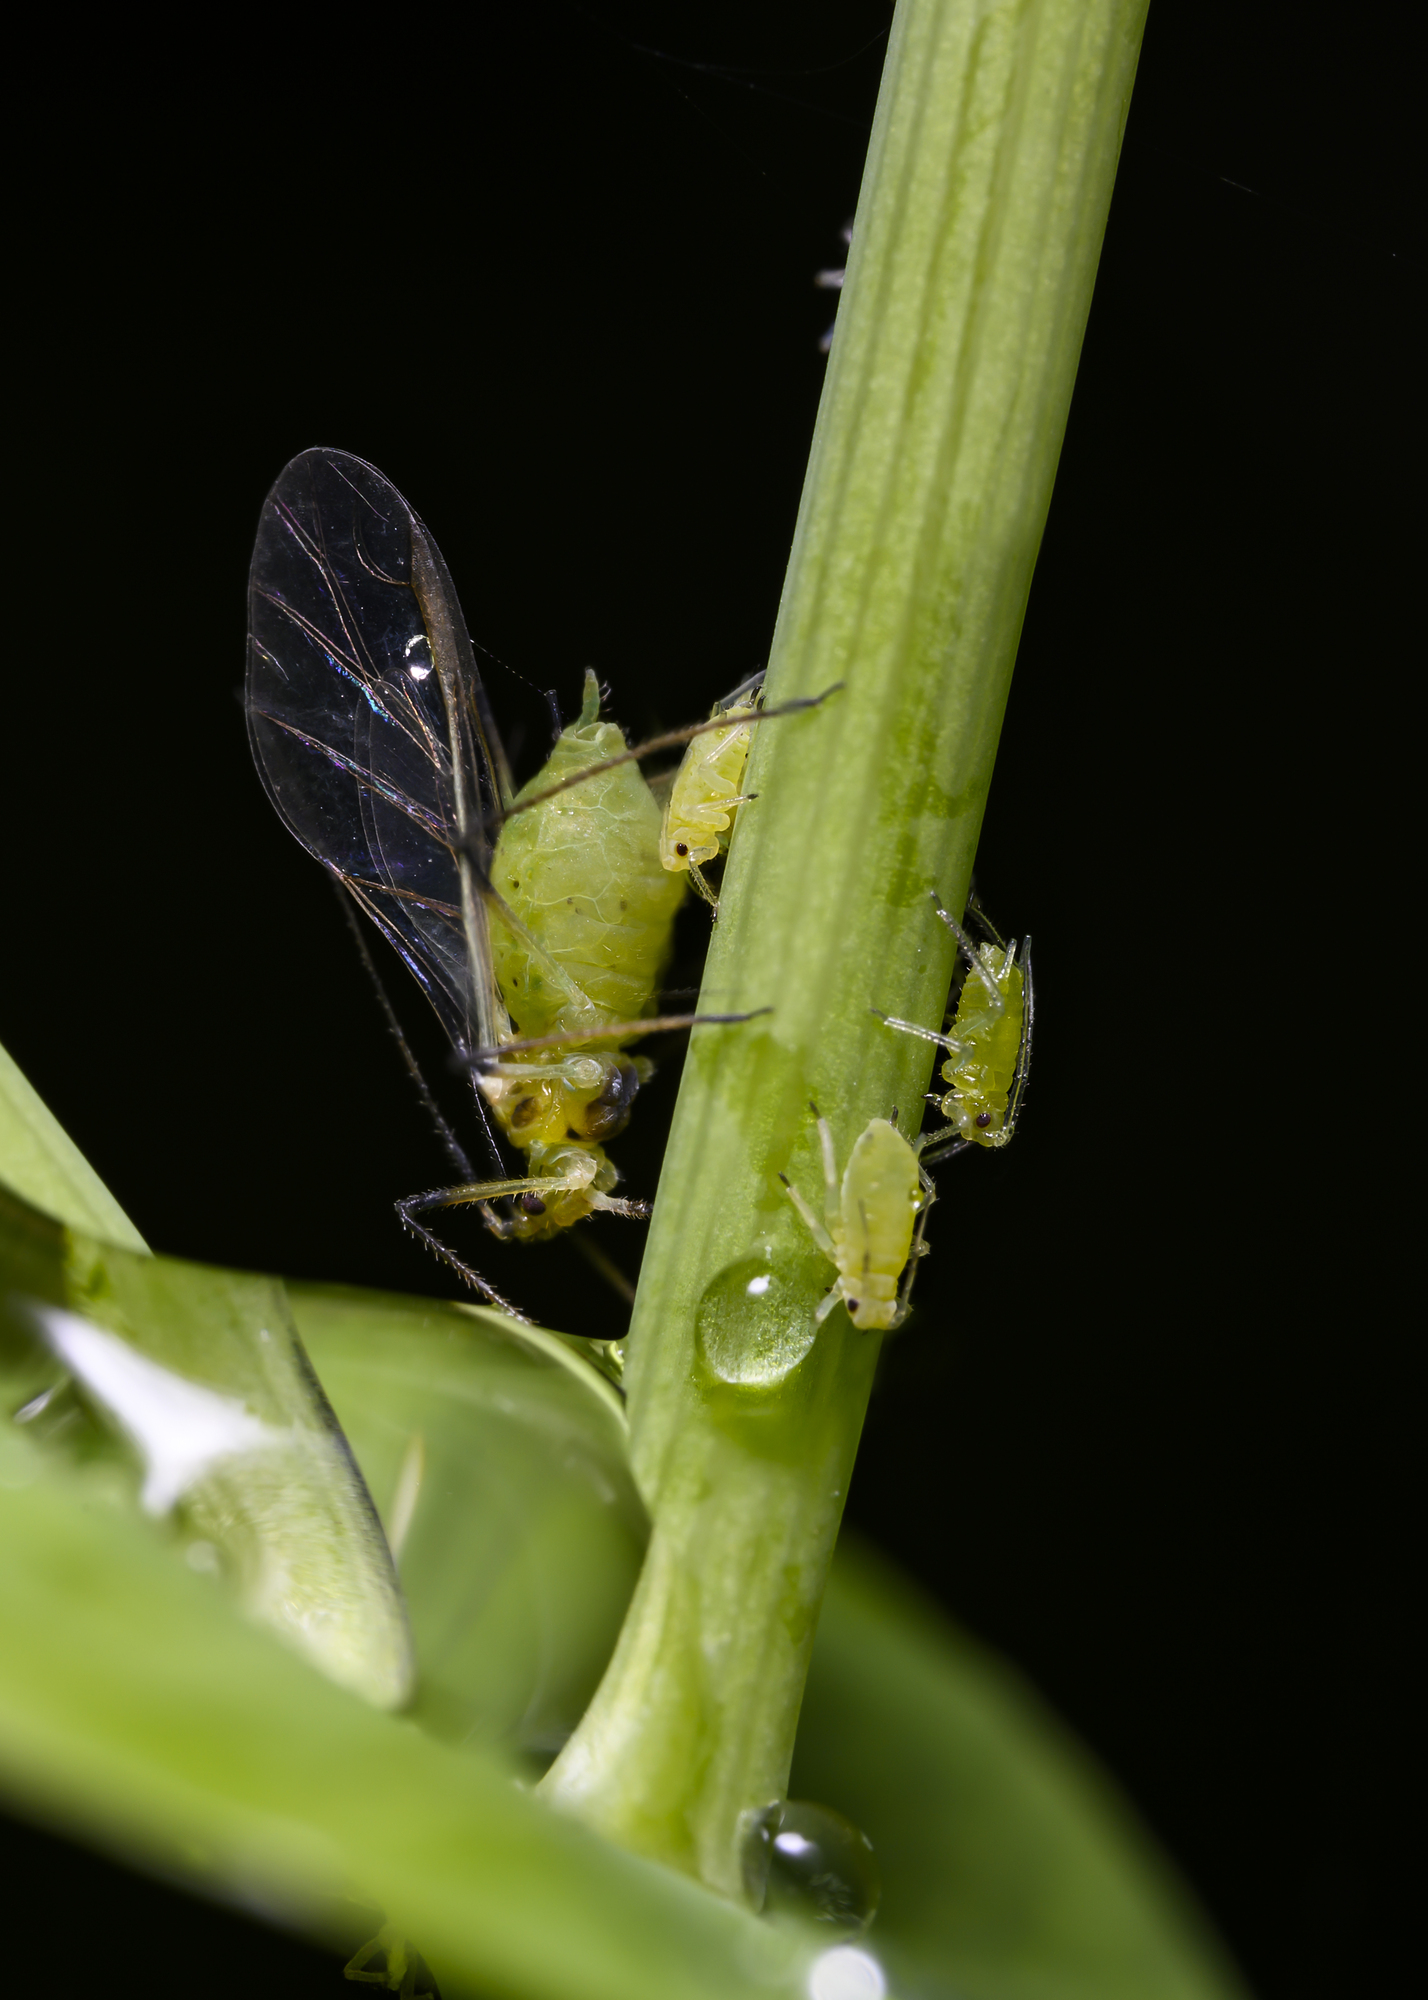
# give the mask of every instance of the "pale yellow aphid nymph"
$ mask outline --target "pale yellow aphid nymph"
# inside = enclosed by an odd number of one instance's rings
[[[818,1308],[816,1319],[820,1324],[841,1300],[855,1326],[864,1331],[895,1329],[906,1319],[911,1278],[917,1258],[924,1253],[920,1228],[935,1194],[912,1146],[889,1120],[873,1118],[854,1144],[840,1183],[831,1130],[815,1109],[825,1177],[825,1219],[821,1223],[801,1194],[781,1175],[787,1194],[823,1253],[837,1269],[837,1280]]]
[[[949,1087],[940,1100],[940,1109],[960,1138],[993,1149],[1009,1143],[1016,1115],[1010,1101],[1023,1051],[1029,959],[1019,964],[1014,939],[1008,947],[983,942],[976,956],[985,978],[969,970],[960,996],[957,1012],[945,1043],[951,1051],[940,1073]]]
[[[918,1140],[918,1152],[925,1161],[946,1158],[972,1144],[997,1150],[1011,1141],[1024,1094],[1030,1065],[1034,1005],[1030,938],[1025,941],[1019,958],[1015,939],[1006,944],[993,930],[995,941],[976,946],[931,892],[938,914],[954,935],[968,966],[954,1018],[945,1034],[881,1014],[887,1025],[930,1041],[949,1052],[940,1074],[948,1089],[931,1097],[949,1123]],[[992,930],[982,911],[973,904],[979,923]]]
[[[702,872],[702,867],[726,850],[738,808],[748,801],[741,788],[758,707],[756,688],[752,700],[739,700],[746,690],[740,688],[727,704],[716,705],[710,719],[725,715],[728,726],[708,730],[691,741],[669,789],[660,835],[659,850],[662,867],[672,872],[687,871],[696,893],[717,909],[717,899]]]

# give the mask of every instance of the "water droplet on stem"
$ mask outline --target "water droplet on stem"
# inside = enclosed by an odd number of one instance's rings
[[[790,1800],[785,1804],[771,1847],[765,1907],[771,1911],[788,1911],[853,1934],[863,1931],[871,1921],[880,1900],[881,1882],[871,1843],[860,1829],[831,1808],[806,1801]]]
[[[802,1260],[794,1260],[791,1270],[780,1268],[769,1255],[747,1257],[725,1267],[703,1291],[696,1312],[696,1341],[703,1363],[719,1381],[739,1388],[768,1389],[782,1382],[806,1356],[818,1335],[814,1315],[817,1294],[810,1292]]]

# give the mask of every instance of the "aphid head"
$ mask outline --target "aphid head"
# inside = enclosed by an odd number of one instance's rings
[[[944,1101],[944,1110],[957,1126],[963,1139],[983,1145],[995,1145],[1005,1122],[1005,1098],[990,1097],[980,1088],[952,1090]]]
[[[530,1150],[531,1172],[572,1183],[524,1191],[512,1198],[510,1219],[503,1232],[523,1242],[551,1238],[592,1213],[592,1194],[614,1178],[614,1170],[598,1147],[536,1143]]]
[[[854,1298],[844,1298],[845,1307],[854,1327],[861,1331],[889,1330],[894,1324],[897,1307],[897,1298],[882,1299],[861,1296]]]

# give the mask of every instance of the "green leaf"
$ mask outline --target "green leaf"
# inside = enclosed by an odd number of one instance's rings
[[[635,1577],[644,1535],[618,1398],[574,1343],[479,1310],[214,1272],[85,1242],[10,1204],[0,1289],[98,1313],[188,1369],[221,1364],[260,1399],[242,1326],[291,1308],[389,1523],[403,1512],[402,1571],[423,1677],[413,1722],[384,1717],[323,1680],[239,1614],[234,1598],[180,1561],[182,1545],[139,1514],[133,1467],[92,1428],[78,1450],[74,1422],[47,1447],[34,1424],[0,1426],[0,1781],[22,1807],[122,1853],[352,1946],[375,1924],[374,1902],[450,1983],[554,2000],[805,1992],[809,1963],[831,1940],[756,1921],[676,1875],[623,1853],[522,1793],[491,1741],[544,1757],[573,1723],[599,1676]],[[844,1811],[871,1834],[884,1873],[884,1903],[867,1948],[886,1963],[898,1994],[971,2000],[1205,2000],[1238,1992],[1173,1884],[1103,1780],[1015,1680],[871,1563],[842,1555],[825,1605],[798,1745],[794,1789]]]
[[[547,1761],[575,1727],[605,1667],[636,1580],[647,1529],[629,1471],[619,1395],[566,1342],[489,1311],[310,1286],[289,1288],[301,1333],[389,1527],[401,1516],[400,1566],[421,1668],[415,1716],[431,1732],[456,1742],[475,1734]]]
[[[0,1047],[0,1181],[28,1203],[59,1220],[99,1238],[141,1253],[146,1247],[139,1232],[6,1051]]]
[[[16,1421],[10,1435],[34,1440],[103,1502],[152,1517],[148,1532],[165,1534],[192,1567],[224,1571],[244,1607],[342,1684],[381,1706],[399,1705],[409,1695],[415,1665],[396,1578],[366,1489],[298,1341],[280,1281],[151,1257],[68,1230],[0,1190],[0,1391]]]
[[[380,1906],[402,1935],[417,1940],[444,1985],[540,2000],[728,2000],[739,1993],[799,1993],[810,1948],[663,1870],[623,1853],[523,1793],[490,1752],[446,1746],[335,1687],[234,1611],[212,1579],[189,1572],[127,1511],[98,1504],[75,1477],[10,1427],[0,1437],[0,1776],[21,1806],[141,1864],[234,1894],[247,1904],[351,1944],[350,1896]]]
[[[464,1742],[460,1749],[355,1699],[242,1616],[235,1596],[182,1560],[186,1542],[141,1514],[132,1460],[81,1408],[67,1410],[48,1438],[41,1420],[0,1423],[0,1784],[21,1808],[146,1864],[353,1946],[375,1903],[452,1984],[543,2000],[800,1992],[811,1947],[616,1849],[522,1793],[514,1766],[480,1743],[478,1732],[502,1733],[536,1751],[569,1726],[601,1669],[637,1564],[643,1526],[623,1462],[623,1424],[589,1364],[488,1315],[304,1289],[299,1310],[391,1504],[417,1427],[426,1440],[426,1476],[411,1513],[407,1549],[419,1637],[430,1658],[420,1717]],[[284,1304],[281,1283],[114,1251],[66,1232],[6,1197],[0,1244],[0,1293],[70,1312],[79,1295],[109,1337],[140,1328],[175,1361],[186,1339],[225,1366],[252,1360],[223,1313],[260,1291],[265,1321]],[[12,1410],[55,1366],[13,1311],[3,1374]]]
[[[826,1597],[797,1741],[791,1791],[834,1806],[869,1835],[881,1868],[885,1895],[869,1942],[886,1960],[898,1992],[934,2000],[1204,2000],[1230,2000],[1245,1990],[1172,1873],[1104,1775],[1013,1671],[963,1635],[869,1552],[840,1548]]]

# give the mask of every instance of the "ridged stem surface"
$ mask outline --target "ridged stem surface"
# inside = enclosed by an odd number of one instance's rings
[[[877,1337],[856,1332],[840,1307],[813,1337],[812,1312],[831,1277],[780,1187],[781,1171],[822,1207],[810,1098],[832,1123],[840,1164],[868,1120],[896,1108],[915,1130],[933,1050],[875,1021],[871,1008],[938,1025],[954,958],[927,891],[959,911],[965,900],[1020,631],[1070,402],[1146,10],[1145,0],[902,0],[895,18],[837,327],[768,673],[769,702],[844,684],[825,705],[756,730],[746,789],[759,795],[737,826],[705,979],[705,1006],[775,1010],[742,1028],[695,1032],[660,1186],[632,1329],[629,1404],[637,1476],[654,1524],[648,1559],[617,1649],[598,1695],[545,1785],[616,1839],[735,1896],[749,1894],[750,1825],[784,1790],[815,1623],[876,1363]],[[957,1255],[956,1199],[950,1193],[932,1216],[934,1255]]]

